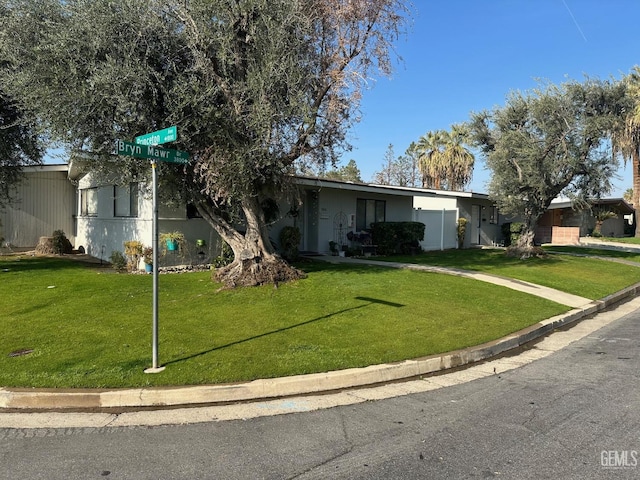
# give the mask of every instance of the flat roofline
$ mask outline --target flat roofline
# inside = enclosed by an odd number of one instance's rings
[[[69,168],[69,164],[42,164],[38,165],[30,165],[18,167],[24,172],[33,172],[46,171],[50,172],[55,171],[64,172],[68,172]]]
[[[296,184],[340,189],[344,190],[361,191],[401,195],[402,196],[444,197],[465,198],[474,198],[489,199],[487,194],[471,192],[459,192],[443,190],[428,189],[413,187],[403,187],[399,186],[371,184],[343,181],[314,177],[294,176]]]

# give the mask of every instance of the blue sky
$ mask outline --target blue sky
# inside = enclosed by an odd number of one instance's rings
[[[380,78],[364,94],[362,102],[362,120],[351,132],[352,151],[344,154],[342,164],[355,159],[365,181],[371,181],[375,172],[381,169],[388,145],[392,143],[396,156],[403,154],[410,143],[431,130],[448,129],[452,124],[468,120],[471,111],[479,111],[502,105],[511,90],[528,90],[535,87],[539,79],[560,83],[568,79],[583,80],[586,75],[599,79],[620,78],[640,62],[640,0],[415,0],[413,26],[408,35],[397,42],[397,50],[403,61],[396,64],[392,79]],[[477,158],[471,190],[485,193],[489,174],[481,158]],[[621,179],[614,181],[616,188],[610,196],[619,196],[632,185],[630,169],[620,168]]]

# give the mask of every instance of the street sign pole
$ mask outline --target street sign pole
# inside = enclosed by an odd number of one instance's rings
[[[153,314],[152,337],[152,367],[145,369],[144,373],[157,373],[162,371],[166,368],[159,366],[158,356],[158,313],[159,309],[158,290],[159,269],[158,256],[159,231],[158,226],[158,185],[157,160],[172,163],[185,164],[189,163],[189,154],[183,151],[160,148],[158,144],[171,142],[177,140],[177,127],[173,126],[166,129],[153,132],[137,137],[135,143],[127,142],[120,140],[116,141],[116,153],[120,155],[133,156],[131,157],[150,159],[152,170],[152,203],[153,217],[152,221],[153,279]]]
[[[153,311],[152,334],[152,367],[145,370],[145,373],[159,373],[166,368],[159,366],[158,356],[158,310],[158,285],[159,275],[158,252],[159,229],[158,228],[158,197],[157,164],[155,160],[151,160],[152,174],[152,210],[153,212],[152,221],[153,277]]]

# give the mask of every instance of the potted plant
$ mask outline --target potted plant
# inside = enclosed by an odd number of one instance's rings
[[[333,256],[337,256],[338,254],[338,244],[334,241],[329,241],[329,244],[330,250]]]
[[[150,274],[153,270],[153,248],[151,247],[145,247],[143,251],[143,259],[145,266],[145,271]]]
[[[179,246],[184,244],[185,239],[184,234],[178,231],[174,231],[160,234],[160,242],[166,245],[166,250],[171,251],[175,251],[179,249]]]

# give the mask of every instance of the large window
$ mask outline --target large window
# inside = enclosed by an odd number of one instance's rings
[[[114,186],[114,217],[138,217],[138,183],[132,183],[126,186]]]
[[[97,188],[80,189],[81,213],[82,216],[97,216]]]
[[[371,223],[381,222],[385,221],[386,202],[384,200],[362,199],[357,199],[356,222],[356,231],[369,230]]]

